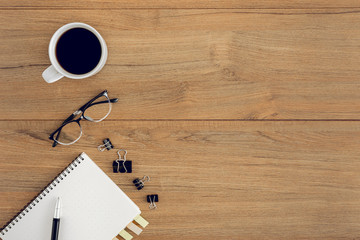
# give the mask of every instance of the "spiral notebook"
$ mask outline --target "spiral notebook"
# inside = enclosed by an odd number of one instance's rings
[[[144,227],[148,224],[140,215],[141,211],[136,205],[85,153],[82,153],[63,171],[32,201],[13,219],[0,231],[0,239],[7,240],[19,240],[23,239],[32,240],[49,240],[51,236],[52,218],[53,220],[56,199],[61,196],[62,202],[62,209],[59,236],[59,240],[111,240],[119,234],[126,239],[131,239],[131,235],[124,230],[128,226],[134,226],[133,220],[135,220]],[[135,228],[139,228],[136,224]]]

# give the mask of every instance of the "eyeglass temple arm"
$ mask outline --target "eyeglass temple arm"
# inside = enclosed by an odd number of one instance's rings
[[[85,104],[81,107],[78,109],[83,112],[84,112],[87,108],[96,104],[104,103],[108,103],[108,101],[102,101],[94,103],[92,102],[94,101],[98,98],[102,96],[103,94],[102,95],[100,94]],[[110,102],[113,103],[117,102],[118,100],[118,98],[113,98],[115,99],[110,99]]]
[[[52,146],[52,147],[56,147],[58,143],[57,142],[58,139],[60,135],[62,128],[62,126],[59,131],[58,132],[58,133],[56,137],[56,142],[54,139],[54,142]]]
[[[91,103],[91,104],[86,107],[89,107],[97,104],[108,103],[108,101],[101,101],[99,102]],[[117,98],[113,98],[115,99],[110,99],[111,104],[112,103],[114,103],[118,102],[119,99]]]
[[[54,141],[52,147],[56,147],[58,143],[54,140],[52,141]],[[57,141],[58,139],[58,137],[60,133],[59,133],[56,138]]]
[[[89,101],[81,107],[79,109],[80,111],[84,111],[90,104],[98,98],[104,95],[107,95],[107,90],[105,90],[103,91]]]

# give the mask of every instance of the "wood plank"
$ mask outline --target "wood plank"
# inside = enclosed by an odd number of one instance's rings
[[[0,34],[2,45],[0,64],[0,93],[1,119],[62,119],[106,87],[112,96],[121,97],[109,119],[359,119],[360,99],[359,91],[360,61],[359,49],[360,29],[360,15],[357,11],[324,9],[320,10],[120,10],[109,11],[95,10],[64,11],[60,10],[0,11],[0,17]],[[83,21],[96,27],[106,40],[109,48],[109,59],[104,69],[97,75],[85,80],[64,79],[54,84],[45,84],[41,77],[41,73],[49,63],[47,52],[48,43],[54,31],[66,22]]]
[[[235,0],[199,0],[195,1],[189,0],[174,1],[164,0],[147,0],[143,1],[137,0],[130,1],[124,0],[109,0],[105,1],[101,0],[92,0],[90,1],[86,0],[68,1],[64,0],[52,1],[48,1],[34,0],[30,1],[24,0],[3,0],[0,4],[0,8],[19,8],[24,9],[45,8],[68,9],[77,9],[81,8],[94,9],[108,9],[131,8],[148,8],[152,9],[157,8],[203,8],[207,9],[212,8],[218,8],[222,9],[227,8],[251,8],[249,9],[258,8],[300,8],[304,9],[319,8],[333,8],[346,7],[351,8],[356,7],[360,7],[359,1],[353,0],[344,0],[340,1],[336,0],[304,0],[298,1],[284,0],[280,1],[274,0],[241,0],[243,1]]]
[[[144,212],[144,217],[150,221],[150,226],[141,234],[141,239],[157,239],[162,240],[183,238],[200,240],[212,238],[235,239],[356,239],[360,234],[360,166],[359,155],[360,127],[359,122],[276,121],[272,122],[212,121],[107,121],[96,124],[84,124],[84,136],[77,144],[67,147],[61,146],[52,149],[47,138],[49,132],[57,126],[58,121],[0,121],[0,226],[8,220],[50,180],[76,156],[85,150],[105,172],[135,201]],[[126,148],[134,166],[132,174],[116,174],[111,172],[111,163],[116,157],[116,151],[98,152],[96,147],[104,137],[109,137],[117,148]],[[131,180],[146,174],[152,177],[151,182],[139,193],[132,185]],[[161,199],[157,210],[150,211],[144,196],[151,193],[158,193]]]

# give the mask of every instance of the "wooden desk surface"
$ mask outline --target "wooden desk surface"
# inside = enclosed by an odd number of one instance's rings
[[[86,151],[95,161],[141,208],[150,225],[137,239],[167,240],[172,239],[360,239],[360,1],[313,0],[291,1],[233,0],[211,1],[207,0],[155,1],[98,0],[86,1],[2,0],[0,6],[0,224],[4,224],[35,195],[80,152]],[[65,79],[53,84],[46,84],[40,74],[49,64],[47,49],[52,34],[62,25],[76,21],[88,23],[101,33],[108,44],[109,56],[106,66],[100,73],[86,80]],[[84,136],[75,145],[52,148],[48,136],[67,116],[103,89],[108,89],[110,97],[120,97],[110,116],[102,123],[83,123]],[[133,174],[113,174],[111,164],[116,157],[116,151],[100,153],[96,148],[106,136],[110,138],[116,147],[127,149],[134,166]],[[130,181],[145,174],[152,176],[151,182],[139,193]],[[158,192],[160,199],[157,210],[149,211],[145,195]]]

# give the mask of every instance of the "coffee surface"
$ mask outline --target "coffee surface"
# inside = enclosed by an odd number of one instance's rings
[[[100,60],[102,54],[101,45],[98,38],[90,31],[86,29],[82,28],[74,28],[65,32],[59,39],[56,46],[56,56],[58,61],[64,70],[70,73],[79,75],[88,73],[96,67]]]

